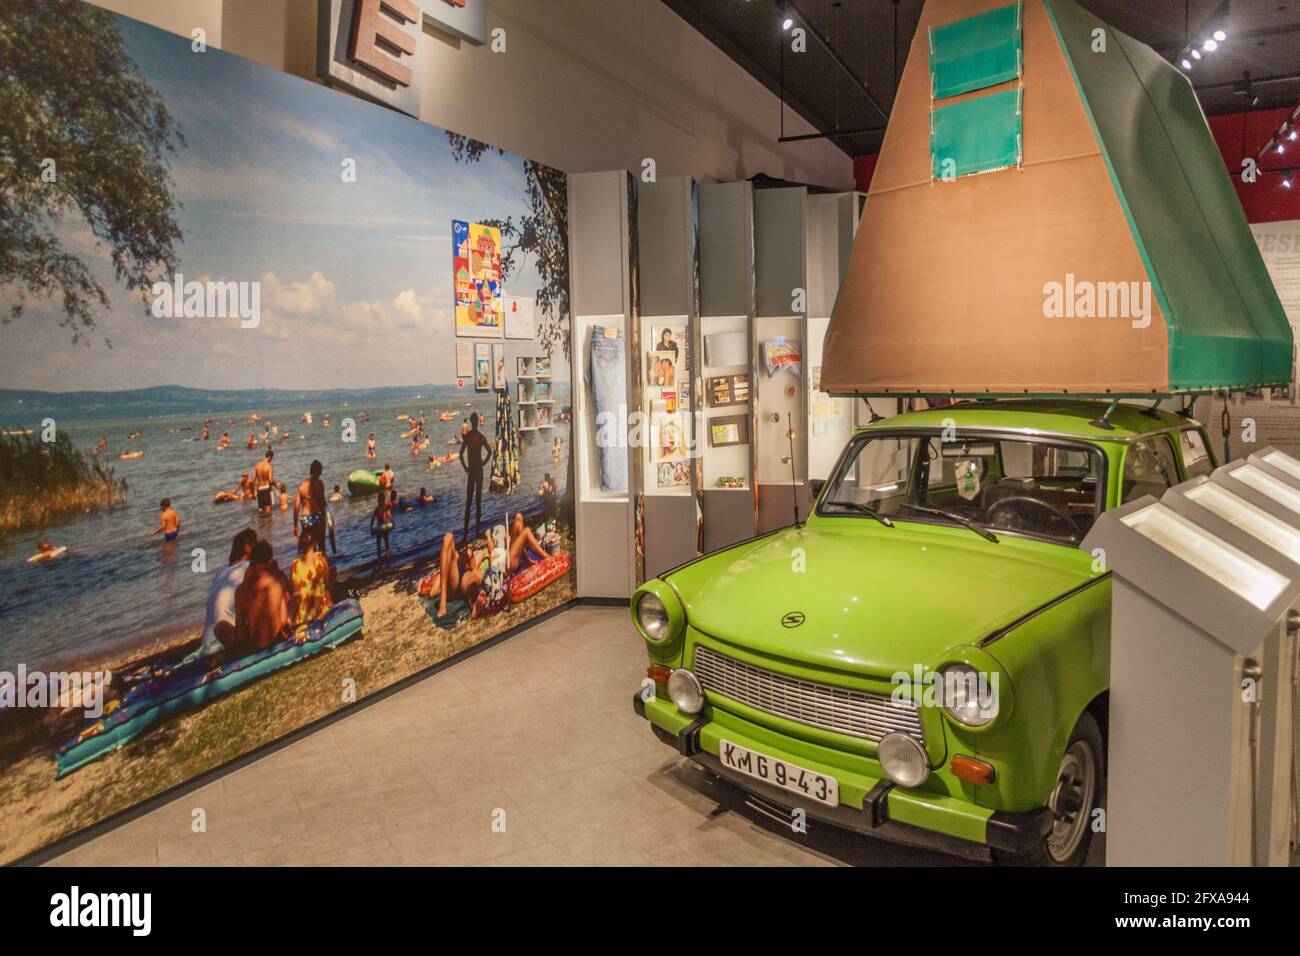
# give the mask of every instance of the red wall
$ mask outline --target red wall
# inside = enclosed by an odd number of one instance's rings
[[[1282,184],[1283,176],[1267,171],[1300,167],[1300,142],[1285,141],[1286,153],[1282,156],[1271,150],[1259,164],[1259,174],[1254,184],[1243,182],[1240,176],[1242,158],[1254,157],[1292,111],[1290,107],[1209,117],[1210,128],[1233,176],[1233,182],[1250,222],[1265,222],[1300,219],[1300,177],[1293,177],[1294,187],[1287,190]]]
[[[1300,219],[1300,175],[1294,176],[1294,187],[1288,190],[1282,186],[1282,176],[1267,171],[1300,167],[1300,142],[1286,141],[1286,154],[1280,156],[1272,151],[1259,165],[1260,174],[1253,184],[1243,182],[1237,174],[1232,179],[1250,223]],[[1290,113],[1290,108],[1274,109],[1209,117],[1211,131],[1226,161],[1225,175],[1231,170],[1240,173],[1241,160],[1247,156],[1254,156]],[[878,160],[877,154],[855,156],[855,177],[857,190],[867,191]]]

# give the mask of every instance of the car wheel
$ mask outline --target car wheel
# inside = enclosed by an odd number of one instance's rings
[[[1105,793],[1105,754],[1100,729],[1091,714],[1084,712],[1068,741],[1058,768],[1057,781],[1048,802],[1053,814],[1053,822],[1049,833],[1028,852],[1017,854],[994,854],[997,862],[1010,865],[1061,867],[1081,866],[1087,856],[1093,833],[1094,812],[1100,805]]]

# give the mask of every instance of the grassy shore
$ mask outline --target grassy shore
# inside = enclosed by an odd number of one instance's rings
[[[41,711],[7,711],[0,722],[0,863],[10,862],[348,706],[341,698],[345,678],[355,681],[358,701],[572,599],[577,591],[574,571],[520,605],[510,605],[490,619],[467,621],[447,630],[436,626],[417,590],[419,579],[433,567],[432,558],[415,561],[372,578],[351,580],[365,614],[363,634],[335,648],[269,675],[217,699],[200,710],[161,722],[133,742],[60,780],[55,779],[54,749],[70,736],[68,724],[55,724]],[[573,555],[572,533],[562,529],[563,549]]]
[[[70,516],[116,506],[125,499],[125,483],[114,478],[112,471],[101,466],[97,460],[87,461],[64,432],[58,432],[54,442],[44,442],[32,433],[0,435],[0,536],[23,530],[48,526]]]

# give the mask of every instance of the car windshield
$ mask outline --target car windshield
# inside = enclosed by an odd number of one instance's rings
[[[1004,438],[962,434],[959,430],[952,434],[867,434],[854,438],[819,502],[818,515],[840,517],[875,515],[906,520],[972,525],[976,531],[1030,535],[1073,545],[1084,539],[1102,505],[1103,458],[1098,449],[1087,445],[1027,437]]]

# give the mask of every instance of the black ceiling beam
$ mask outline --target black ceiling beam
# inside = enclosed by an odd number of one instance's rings
[[[832,46],[827,38],[823,36],[799,7],[796,0],[787,0],[789,8],[794,12],[807,30],[818,42],[838,67],[849,77],[871,105],[882,118],[888,120],[889,114],[878,102],[863,81],[857,75],[838,52]]]
[[[825,130],[829,125],[821,114],[809,107],[800,100],[791,96],[775,78],[742,48],[734,42],[696,8],[690,0],[662,0],[662,2],[694,29],[712,43],[734,62],[762,84],[769,92],[781,98],[784,105],[789,107],[815,130]],[[853,156],[858,152],[845,143],[837,143],[838,147],[848,155]],[[832,132],[828,136],[833,137],[839,134]]]

